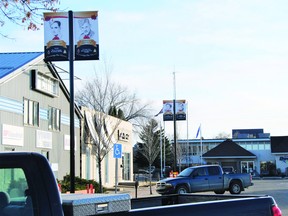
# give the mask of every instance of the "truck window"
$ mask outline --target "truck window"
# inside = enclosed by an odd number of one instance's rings
[[[193,175],[194,176],[203,176],[207,175],[206,170],[205,168],[198,168],[194,170]]]
[[[210,166],[212,167],[208,167],[209,176],[210,175],[219,175],[220,174],[219,169],[219,167],[215,166]]]
[[[1,168],[0,171],[0,215],[19,215],[23,216],[28,215],[33,215],[33,211],[32,202],[29,192],[29,190],[24,171],[20,168]]]

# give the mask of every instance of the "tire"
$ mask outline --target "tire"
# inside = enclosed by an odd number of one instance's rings
[[[188,188],[186,186],[182,185],[178,186],[176,189],[176,193],[179,194],[184,194],[189,193]]]
[[[242,186],[240,182],[238,181],[233,181],[230,183],[229,192],[232,194],[240,194],[242,189]]]
[[[224,194],[225,192],[225,190],[218,190],[213,192],[216,194]]]

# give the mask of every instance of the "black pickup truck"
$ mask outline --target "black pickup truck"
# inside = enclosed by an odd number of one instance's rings
[[[208,215],[219,216],[231,215],[236,216],[250,215],[257,216],[282,216],[281,212],[272,196],[217,195],[183,194],[178,194],[131,199],[129,194],[117,194],[113,195],[105,194],[60,194],[58,188],[55,178],[48,162],[41,154],[28,152],[10,152],[8,153],[0,152],[0,215],[9,216],[56,216],[69,215],[76,216],[106,214],[104,215],[125,216],[133,215],[137,216],[152,215],[162,216],[177,215],[181,214],[182,216],[194,214],[204,216]]]

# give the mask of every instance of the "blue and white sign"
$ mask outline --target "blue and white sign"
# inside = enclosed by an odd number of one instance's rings
[[[122,144],[114,144],[113,153],[113,157],[116,158],[121,158],[122,156]]]

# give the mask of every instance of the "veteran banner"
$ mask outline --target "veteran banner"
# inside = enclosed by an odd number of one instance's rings
[[[163,100],[163,121],[173,121],[174,117],[173,106],[173,100]]]
[[[176,120],[186,120],[186,101],[184,100],[177,100],[176,103]]]
[[[98,12],[96,11],[90,11],[86,12],[74,12],[73,19],[74,31],[74,38],[75,56],[75,60],[99,60],[99,49],[98,26]]]
[[[45,60],[52,61],[67,61],[68,59],[69,42],[68,21],[68,13],[64,12],[58,12],[56,13],[44,13],[44,46]]]

